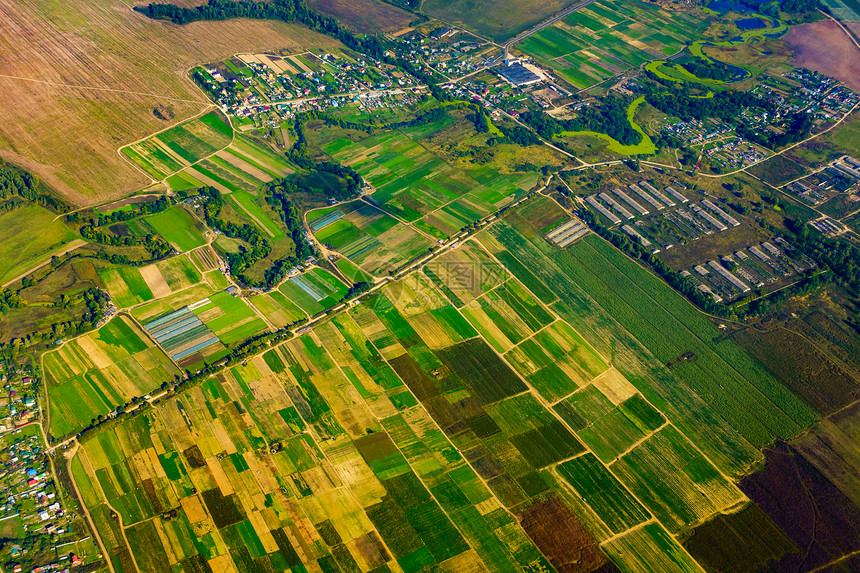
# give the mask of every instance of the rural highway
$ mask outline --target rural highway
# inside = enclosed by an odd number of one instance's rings
[[[509,48],[514,45],[522,41],[531,35],[543,29],[557,21],[565,17],[571,13],[592,3],[595,0],[585,0],[566,9],[547,20],[513,38],[504,44],[504,59],[507,60],[509,55]]]

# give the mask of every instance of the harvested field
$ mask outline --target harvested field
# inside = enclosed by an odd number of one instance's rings
[[[860,508],[854,503],[790,445],[781,443],[766,452],[766,464],[764,469],[740,481],[740,489],[774,521],[797,546],[805,550],[800,553],[789,553],[771,565],[771,570],[779,572],[815,569],[853,552],[860,550]]]
[[[828,19],[792,27],[784,39],[794,47],[792,64],[810,69],[838,79],[856,91],[860,91],[860,51],[836,23]]]
[[[404,10],[378,0],[310,0],[308,3],[309,7],[321,13],[333,16],[344,25],[359,32],[366,33],[395,32],[407,26],[416,16]]]
[[[335,41],[297,26],[270,21],[240,20],[196,23],[181,27],[148,19],[117,0],[71,0],[58,9],[55,3],[39,0],[0,0],[0,84],[6,104],[0,112],[0,155],[31,170],[75,204],[90,205],[121,197],[143,186],[148,179],[116,152],[117,148],[168,126],[151,113],[158,104],[173,106],[177,122],[201,112],[210,103],[186,77],[187,70],[198,62],[217,60],[238,51],[336,45]]]
[[[570,510],[557,497],[551,497],[548,501],[536,503],[527,508],[520,517],[522,526],[538,548],[547,556],[554,567],[560,571],[577,571],[585,573],[598,570],[606,564],[606,559],[600,551],[595,541],[588,533]]]

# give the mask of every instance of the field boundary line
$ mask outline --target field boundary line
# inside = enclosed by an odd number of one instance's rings
[[[98,91],[124,94],[137,95],[178,102],[188,103],[207,104],[211,105],[211,102],[166,96],[157,94],[112,88],[78,85],[24,77],[0,74],[0,79],[5,79],[23,81],[37,83],[55,87]]]

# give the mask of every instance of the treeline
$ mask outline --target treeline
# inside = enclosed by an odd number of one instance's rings
[[[268,183],[264,189],[265,200],[279,215],[289,230],[291,238],[295,246],[294,256],[289,256],[278,259],[266,273],[265,280],[267,287],[271,288],[285,278],[289,269],[297,265],[308,257],[313,255],[314,251],[305,234],[301,213],[290,200],[288,195],[297,192],[299,188],[295,181],[288,179],[280,179]]]
[[[174,250],[172,246],[159,236],[149,234],[143,237],[120,235],[112,232],[108,229],[94,227],[87,224],[80,229],[81,236],[88,241],[111,246],[142,246],[150,255],[154,259],[159,259],[167,255]]]
[[[520,115],[521,121],[536,131],[538,135],[547,140],[551,140],[556,135],[565,131],[591,131],[605,134],[624,145],[635,145],[641,142],[642,134],[633,128],[628,118],[627,113],[630,103],[627,99],[613,95],[609,95],[603,99],[599,106],[587,106],[578,117],[568,120],[558,120],[540,111],[527,111]]]
[[[86,309],[79,320],[62,321],[51,324],[50,328],[46,327],[19,338],[13,338],[6,344],[0,343],[0,355],[7,359],[14,360],[20,350],[47,341],[49,342],[67,336],[74,336],[91,330],[104,315],[109,299],[107,295],[98,288],[92,287],[76,295],[63,295],[53,304],[57,308],[65,308],[82,303],[85,305]],[[0,290],[0,300],[3,294],[11,291]],[[17,306],[22,304],[19,298]]]
[[[172,4],[152,3],[146,6],[137,6],[133,9],[153,19],[168,20],[180,25],[198,21],[215,20],[225,20],[237,18],[266,19],[300,23],[315,31],[334,37],[351,49],[365,53],[379,59],[385,50],[379,40],[374,37],[359,38],[343,28],[335,18],[319,14],[308,7],[304,0],[274,0],[270,2],[242,0],[238,1],[224,0],[209,0],[209,3],[191,8],[181,7]]]
[[[737,126],[736,130],[738,135],[748,140],[770,148],[776,148],[796,143],[805,139],[809,136],[814,123],[808,114],[801,112],[794,114],[782,133],[774,133],[769,131],[765,131],[760,133],[750,129],[747,125],[742,123]]]
[[[721,65],[707,60],[697,59],[683,64],[682,67],[695,76],[705,79],[709,79],[726,82],[732,80],[738,72],[725,65]]]
[[[249,286],[263,286],[261,282],[248,278],[245,273],[254,263],[265,258],[271,254],[271,246],[267,239],[262,235],[257,227],[247,223],[238,224],[220,219],[220,213],[225,203],[219,190],[211,186],[198,189],[200,195],[206,198],[203,208],[204,220],[209,227],[219,231],[229,238],[239,239],[249,246],[240,245],[237,252],[231,253],[227,251],[226,256],[230,269],[231,274]]]
[[[669,86],[659,85],[653,85],[648,88],[645,94],[646,101],[661,112],[688,121],[695,119],[718,118],[732,123],[736,123],[742,111],[747,108],[756,107],[763,109],[769,112],[775,111],[772,105],[748,92],[727,90],[716,93],[711,98],[692,97],[689,86],[685,83],[680,85],[674,84]],[[652,72],[646,72],[652,80],[660,81]]]
[[[86,211],[80,211],[66,215],[66,221],[74,223],[87,222],[93,226],[99,226],[108,225],[131,220],[136,218],[161,212],[173,205],[173,201],[166,195],[162,195],[155,201],[132,204],[128,210],[118,210],[108,214],[104,214],[94,210]]]
[[[0,199],[7,199],[17,196],[29,202],[47,207],[56,212],[64,212],[70,209],[63,201],[39,192],[39,183],[37,178],[28,172],[14,168],[0,162]]]

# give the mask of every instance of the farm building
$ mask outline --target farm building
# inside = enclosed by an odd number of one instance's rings
[[[499,69],[499,73],[503,78],[516,87],[523,87],[535,84],[541,81],[541,77],[518,62]]]

